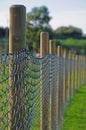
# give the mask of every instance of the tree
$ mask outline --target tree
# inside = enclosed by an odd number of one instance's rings
[[[27,21],[28,23],[33,25],[35,27],[42,27],[49,26],[49,22],[51,19],[50,15],[49,17],[49,12],[47,7],[46,6],[43,6],[39,7],[34,7],[31,12],[30,11],[27,15]]]
[[[47,7],[46,6],[42,6],[40,7],[35,7],[30,11],[32,12],[27,13],[27,27],[26,32],[27,46],[29,50],[29,51],[36,50],[34,51],[39,52],[39,45],[40,47],[39,42],[40,44],[39,39],[40,32],[45,31],[49,32],[50,33],[50,37],[52,37],[53,31],[50,25],[49,24],[49,23],[51,19],[50,15],[49,17],[49,12]]]
[[[75,38],[82,38],[83,34],[82,30],[79,28],[71,26],[67,27],[63,26],[60,27],[55,30],[55,32],[57,37],[66,38],[70,38],[68,37]]]

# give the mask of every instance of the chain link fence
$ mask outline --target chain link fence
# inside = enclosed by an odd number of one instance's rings
[[[44,111],[46,115],[48,120],[46,121],[47,123],[47,130],[48,130],[52,129],[54,123],[54,129],[56,130],[62,119],[63,115],[63,107],[67,102],[70,95],[71,98],[72,93],[74,94],[76,88],[85,82],[86,61],[85,60],[81,61],[72,60],[63,58],[59,58],[55,53],[55,55],[51,55],[47,54],[42,58],[37,58],[35,57],[26,50],[21,51],[10,54],[4,54],[0,55],[0,130],[40,130],[42,127],[43,123],[45,123],[46,118],[42,116]],[[64,81],[66,81],[67,82],[65,87],[64,89]],[[63,77],[66,76],[66,79]],[[72,67],[70,65],[71,63]],[[78,81],[81,80],[81,82]],[[68,83],[70,81],[72,82]]]

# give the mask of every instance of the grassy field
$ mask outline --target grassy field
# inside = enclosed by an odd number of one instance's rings
[[[83,86],[77,90],[76,89],[76,93],[73,98],[69,103],[67,108],[66,109],[64,113],[64,119],[62,125],[61,130],[86,130],[86,86]]]

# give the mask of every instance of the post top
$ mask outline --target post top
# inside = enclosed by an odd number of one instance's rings
[[[27,8],[23,5],[17,4],[19,5],[11,5],[10,9],[11,8]]]
[[[47,34],[48,36],[48,32],[42,32],[39,34],[44,35],[42,34]]]
[[[50,40],[50,42],[54,43],[54,40]]]

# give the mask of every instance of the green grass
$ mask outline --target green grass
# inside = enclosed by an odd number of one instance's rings
[[[86,86],[83,86],[77,90],[76,89],[76,93],[72,99],[69,103],[67,108],[65,110],[64,115],[64,119],[62,123],[61,130],[86,130]]]

